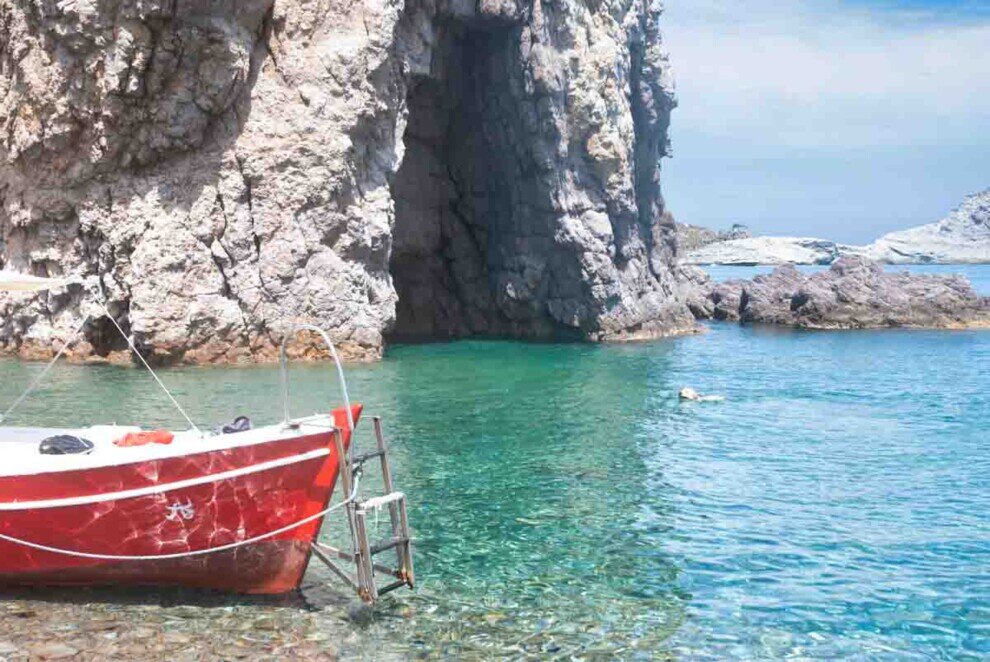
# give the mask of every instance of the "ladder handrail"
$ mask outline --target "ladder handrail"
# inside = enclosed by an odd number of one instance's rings
[[[350,458],[345,457],[341,428],[334,428],[333,433],[337,453],[342,459],[338,466],[338,477],[346,492],[367,460],[379,457],[387,494],[362,501],[355,499],[346,505],[347,520],[351,535],[351,551],[346,551],[315,540],[313,549],[315,556],[329,567],[332,572],[357,591],[362,600],[373,604],[380,596],[404,586],[415,588],[415,578],[413,566],[412,540],[409,527],[406,494],[394,490],[388,458],[388,446],[382,430],[381,419],[374,416],[375,435],[379,451]],[[369,537],[368,516],[382,508],[388,508],[391,527],[391,538],[373,545]],[[399,567],[393,568],[375,561],[374,556],[389,550],[395,550]],[[376,584],[376,571],[398,580],[380,588]],[[355,565],[353,574],[337,564],[338,559]]]
[[[284,424],[288,425],[291,420],[289,411],[287,346],[290,340],[303,330],[318,333],[328,347],[335,365],[342,393],[348,426],[352,433],[355,427],[348,391],[342,365],[334,345],[329,336],[322,328],[306,323],[295,323],[284,337],[281,344],[280,353],[280,381],[281,385],[284,419]]]

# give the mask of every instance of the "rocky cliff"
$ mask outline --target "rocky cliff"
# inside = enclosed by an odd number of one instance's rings
[[[64,2],[0,0],[0,268],[76,277],[101,286],[111,309],[143,350],[160,362],[269,359],[287,322],[303,319],[327,327],[351,358],[377,358],[387,337],[429,339],[474,334],[594,340],[659,336],[693,327],[672,265],[676,242],[660,191],[659,159],[666,153],[668,124],[674,100],[659,31],[661,10],[654,0],[363,0],[250,0],[246,2],[95,0]],[[36,356],[92,313],[75,354],[113,356],[124,347],[88,302],[88,288],[72,287],[43,297],[0,297],[0,345],[7,351]]]
[[[961,205],[945,218],[938,222],[885,235],[873,243],[860,249],[846,251],[852,254],[860,254],[879,261],[892,264],[910,264],[943,263],[947,264],[990,263],[990,188],[981,193],[968,196]]]

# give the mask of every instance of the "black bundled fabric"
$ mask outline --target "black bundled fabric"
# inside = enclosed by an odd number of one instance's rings
[[[39,446],[39,453],[47,455],[60,455],[83,454],[91,453],[94,449],[94,444],[89,440],[79,437],[71,435],[58,435],[44,439]]]
[[[252,429],[252,424],[250,419],[246,416],[239,416],[230,423],[223,426],[220,431],[221,434],[232,434],[247,431]]]

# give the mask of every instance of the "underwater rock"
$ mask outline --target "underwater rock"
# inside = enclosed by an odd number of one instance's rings
[[[395,660],[403,658],[384,642],[373,640],[343,618],[342,609],[336,607],[317,612],[291,596],[277,599],[163,588],[121,589],[51,588],[22,590],[6,589],[2,598],[7,605],[17,605],[17,611],[0,608],[3,631],[0,656],[11,661],[57,659],[96,660],[168,660],[176,662],[215,659],[332,660],[366,658],[374,650],[376,659]],[[28,610],[35,614],[28,619],[16,612]]]

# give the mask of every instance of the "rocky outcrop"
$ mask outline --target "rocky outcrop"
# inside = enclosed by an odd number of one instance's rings
[[[990,263],[990,189],[968,197],[961,205],[948,216],[939,222],[885,235],[870,245],[860,248],[851,248],[845,251],[849,254],[860,254],[875,260],[891,264],[914,264],[937,263],[945,264]]]
[[[710,243],[700,248],[686,252],[682,260],[687,264],[704,265],[715,264],[749,266],[760,265],[799,264],[805,265],[830,264],[840,253],[840,247],[833,242],[814,238],[772,237],[761,236],[735,239]]]
[[[806,275],[790,264],[780,267],[770,274],[757,276],[749,281],[731,281],[710,285],[704,304],[692,307],[701,318],[779,325],[810,329],[856,329],[902,327],[911,328],[990,328],[990,298],[979,296],[965,277],[885,272],[880,265],[862,257],[842,257],[828,270]]]
[[[688,330],[693,323],[672,266],[676,242],[660,191],[659,160],[667,151],[667,129],[674,98],[660,38],[660,6],[652,0],[567,0],[553,4],[518,0],[374,0],[358,3],[329,0],[256,0],[246,3],[100,1],[59,4],[0,0],[0,268],[77,277],[101,286],[112,311],[147,353],[160,362],[261,360],[272,357],[281,331],[292,320],[306,320],[327,327],[351,358],[377,358],[387,338],[439,338],[470,334],[601,339],[650,337]],[[45,297],[0,296],[0,348],[27,356],[49,351],[50,339],[77,327],[92,312],[76,354],[111,356],[122,348],[80,287]]]
[[[710,304],[708,297],[713,287],[713,282],[707,273],[697,266],[678,264],[676,276],[680,286],[679,298],[684,300],[692,314],[699,319],[711,319]]]
[[[729,230],[717,231],[700,226],[676,223],[678,248],[681,255],[686,255],[703,247],[715,243],[747,238],[751,236],[746,226],[735,224]]]

